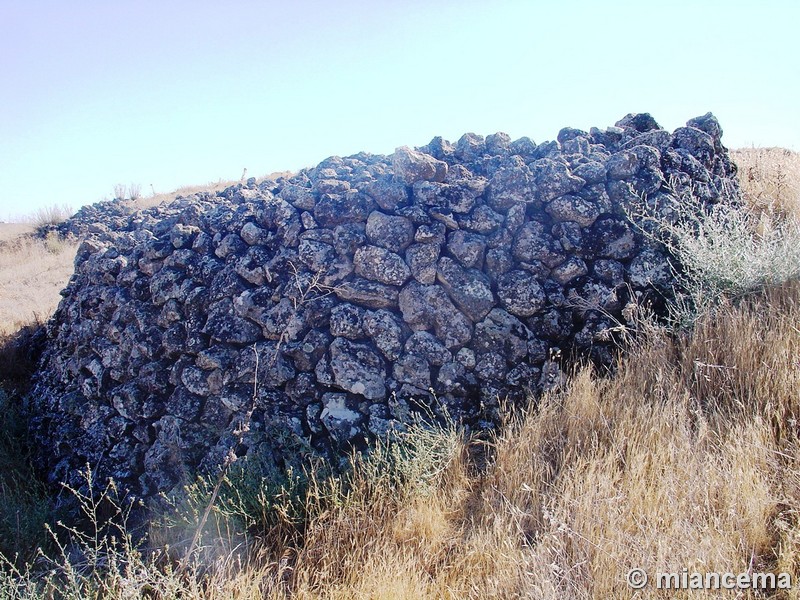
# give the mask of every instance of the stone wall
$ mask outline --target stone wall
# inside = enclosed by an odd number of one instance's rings
[[[108,477],[144,498],[174,488],[198,469],[214,470],[230,451],[271,457],[277,464],[301,451],[333,455],[400,427],[416,414],[448,414],[471,428],[489,427],[496,421],[499,399],[521,400],[559,383],[564,362],[580,355],[608,365],[613,347],[607,329],[621,321],[631,294],[657,299],[671,290],[673,279],[667,257],[629,221],[625,207],[641,202],[671,219],[681,193],[689,189],[704,202],[736,201],[735,169],[720,141],[721,128],[710,113],[669,134],[647,114],[635,114],[604,130],[561,129],[556,142],[511,141],[507,135],[465,135],[453,145],[439,137],[417,150],[401,147],[391,157],[366,154],[330,158],[287,179],[237,185],[217,194],[198,194],[128,216],[100,207],[85,212],[93,223],[70,224],[89,235],[78,251],[74,275],[49,326],[49,340],[29,403],[33,431],[42,450],[38,461],[53,481],[73,481],[78,468],[90,462],[101,481]],[[245,422],[247,431],[241,439],[233,432]]]

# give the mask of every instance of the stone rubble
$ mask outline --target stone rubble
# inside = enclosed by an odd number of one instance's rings
[[[76,257],[75,272],[50,323],[48,345],[28,401],[33,433],[41,451],[37,461],[53,481],[76,483],[77,471],[89,461],[101,482],[112,476],[120,486],[145,499],[173,490],[199,471],[212,472],[230,451],[267,456],[279,466],[309,451],[331,457],[400,428],[416,413],[451,416],[470,428],[492,427],[502,398],[518,401],[562,384],[564,361],[580,356],[608,365],[614,346],[604,331],[620,321],[633,293],[640,300],[668,295],[673,282],[667,255],[630,222],[626,210],[644,197],[671,211],[683,190],[691,189],[704,202],[737,201],[735,168],[720,141],[722,131],[713,115],[698,117],[670,135],[647,114],[630,115],[605,130],[562,129],[556,142],[511,141],[507,135],[465,135],[454,144],[438,137],[419,149],[400,148],[390,157],[364,153],[328,159],[289,178],[236,185],[216,194],[200,193],[128,215],[109,204],[85,208],[64,227],[85,237]],[[247,431],[241,439],[233,432],[246,421]]]

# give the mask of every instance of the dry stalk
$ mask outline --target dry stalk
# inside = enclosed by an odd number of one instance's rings
[[[184,573],[188,567],[191,557],[195,550],[213,508],[216,503],[220,490],[230,467],[238,459],[234,446],[229,451],[222,465],[210,497],[207,503],[189,546],[177,570],[178,575]],[[237,445],[241,443],[245,434],[249,431],[250,421],[257,401],[259,356],[257,348],[254,344],[252,347],[255,357],[254,377],[251,404],[244,418],[232,432],[236,440]]]

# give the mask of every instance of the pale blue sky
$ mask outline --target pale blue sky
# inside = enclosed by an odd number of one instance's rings
[[[438,134],[455,142],[466,130],[485,135],[503,130],[515,138],[526,135],[538,142],[554,138],[561,127],[607,127],[629,112],[649,112],[669,130],[711,110],[721,121],[726,146],[782,146],[800,150],[800,119],[796,113],[800,88],[800,3],[794,1],[722,2],[439,1],[227,2],[0,0],[0,220],[58,202],[77,207],[112,195],[114,184],[140,183],[144,194],[169,191],[179,186],[239,178],[245,166],[251,176],[312,166],[331,154],[390,153],[399,145],[422,145]]]

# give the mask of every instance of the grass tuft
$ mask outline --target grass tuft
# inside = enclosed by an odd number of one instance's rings
[[[44,227],[57,225],[67,220],[73,213],[72,207],[67,204],[54,204],[49,206],[38,209],[29,215],[25,220],[38,229]]]

